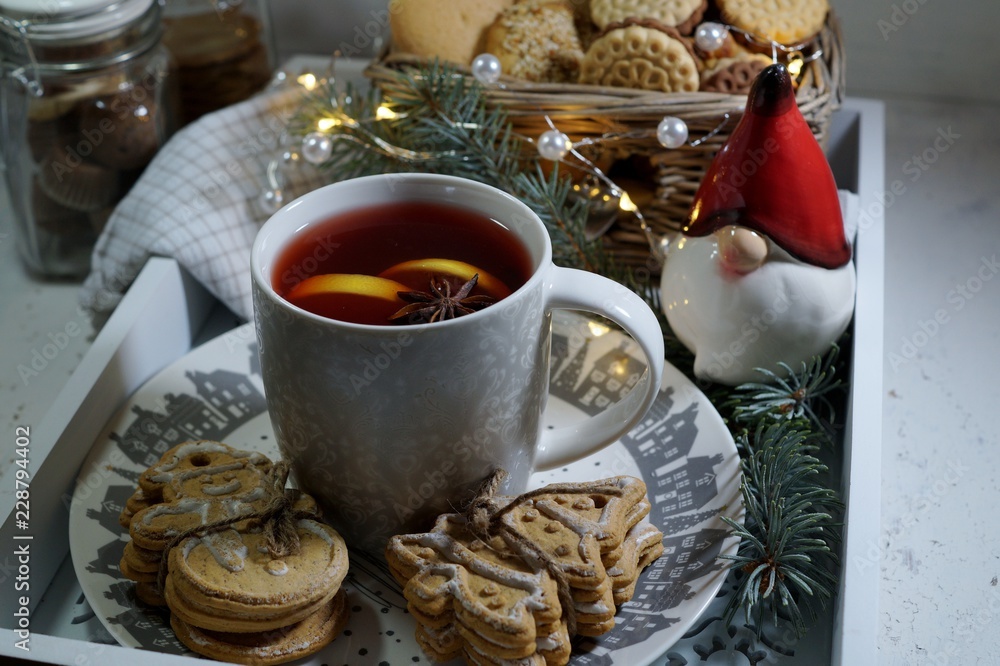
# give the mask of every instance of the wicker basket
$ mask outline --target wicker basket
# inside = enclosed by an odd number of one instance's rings
[[[489,102],[505,105],[515,131],[533,137],[550,128],[547,119],[574,139],[616,136],[613,141],[595,141],[586,157],[600,161],[602,148],[615,150],[615,159],[630,156],[648,157],[649,167],[641,176],[651,196],[637,202],[650,229],[657,235],[681,228],[699,184],[710,163],[735,126],[745,106],[746,96],[704,92],[668,94],[603,86],[528,83],[505,77],[499,86],[487,88]],[[838,20],[831,11],[815,45],[819,56],[803,66],[796,93],[798,106],[820,144],[824,146],[831,115],[840,104],[844,86],[842,37]],[[620,262],[655,270],[647,237],[634,215],[621,215],[604,236]],[[411,55],[387,53],[367,68],[366,74],[383,92],[392,93],[395,71],[423,62]],[[687,122],[691,140],[705,140],[673,150],[662,148],[655,136],[656,127],[665,116],[675,116]]]

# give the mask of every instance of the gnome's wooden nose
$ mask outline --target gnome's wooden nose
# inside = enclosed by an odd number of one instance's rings
[[[768,254],[767,241],[761,236],[747,228],[729,225],[722,228],[715,232],[720,264],[724,274],[739,276],[749,274],[761,266],[767,260]]]

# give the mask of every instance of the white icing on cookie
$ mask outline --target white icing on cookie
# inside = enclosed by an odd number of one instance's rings
[[[297,528],[306,530],[320,538],[330,546],[333,547],[335,543],[334,538],[317,522],[307,519],[300,519],[297,523]]]
[[[265,565],[265,569],[269,574],[277,576],[285,575],[289,571],[287,564],[282,560],[271,560]]]
[[[228,483],[221,485],[214,485],[205,487],[200,491],[211,496],[217,496],[230,494],[239,490],[242,484],[237,478]]]
[[[208,534],[200,539],[205,548],[210,552],[218,564],[227,570],[235,573],[244,569],[246,558],[249,552],[240,535],[235,530],[229,529],[224,532]]]
[[[575,603],[574,608],[578,613],[586,615],[603,615],[609,612],[609,608],[604,603],[598,602],[591,603]]]
[[[200,453],[211,454],[226,454],[237,460],[236,467],[242,466],[246,462],[257,464],[267,461],[266,457],[259,453],[235,449],[220,442],[203,440],[189,442],[179,446],[169,459],[149,470],[147,478],[154,483],[167,483],[174,478],[174,472],[183,460]],[[204,471],[207,468],[196,468],[193,472]]]

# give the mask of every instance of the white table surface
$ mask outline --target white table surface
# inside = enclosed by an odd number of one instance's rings
[[[1000,220],[1000,107],[889,100],[886,109],[886,224],[886,249],[883,464],[881,540],[870,545],[869,555],[881,555],[879,647],[881,664],[1000,664],[1000,530],[995,512],[1000,496],[1000,437],[988,417],[1000,408],[996,383],[1000,377]],[[43,281],[26,274],[17,255],[7,200],[0,198],[0,420],[9,447],[0,462],[0,493],[11,493],[14,428],[39,425],[64,383],[89,347],[94,331],[76,303],[77,283]],[[871,566],[864,558],[845,566]]]

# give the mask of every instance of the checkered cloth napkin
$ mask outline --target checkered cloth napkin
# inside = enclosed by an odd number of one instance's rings
[[[288,85],[268,90],[247,101],[203,117],[178,132],[161,149],[135,185],[115,209],[93,251],[91,273],[85,281],[80,296],[81,304],[100,322],[110,315],[149,257],[156,255],[174,258],[223,303],[246,320],[252,317],[249,264],[251,247],[259,227],[271,215],[259,201],[266,188],[268,163],[280,156],[280,137],[303,92],[300,86]],[[286,202],[326,183],[317,169],[304,164],[285,171],[286,183],[283,192]]]

